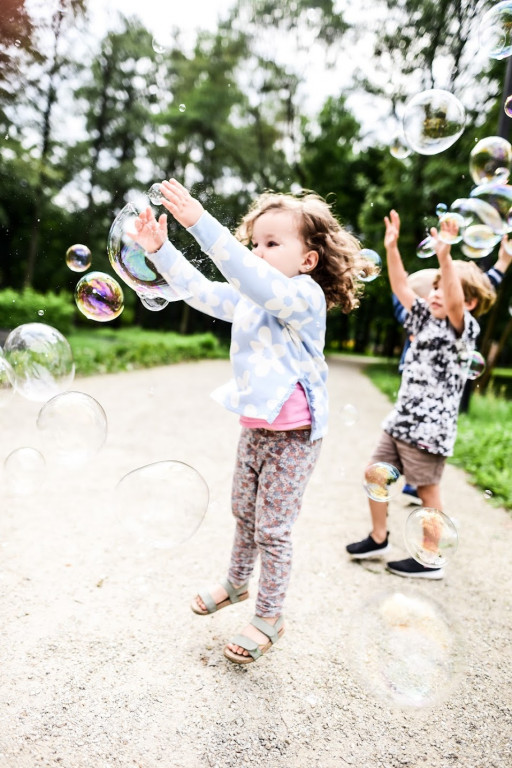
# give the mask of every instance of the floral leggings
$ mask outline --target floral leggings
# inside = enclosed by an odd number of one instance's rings
[[[236,524],[228,578],[231,583],[238,585],[245,583],[252,573],[257,554],[261,556],[261,567],[255,613],[262,617],[280,616],[290,578],[292,555],[291,529],[299,513],[304,492],[320,453],[321,439],[310,443],[310,430],[271,431],[264,429],[242,428],[237,454],[232,490],[232,509]]]

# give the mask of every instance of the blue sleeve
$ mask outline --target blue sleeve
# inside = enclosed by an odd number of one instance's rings
[[[286,276],[256,255],[241,243],[211,215],[205,211],[196,224],[188,229],[230,284],[244,296],[276,317],[298,330],[307,324],[325,314],[325,296],[320,286],[309,275],[301,275],[291,278]]]
[[[392,294],[392,302],[394,315],[397,321],[403,326],[407,317],[408,312],[401,303],[398,299],[395,294]]]
[[[497,290],[503,279],[504,275],[502,272],[494,267],[491,267],[486,273],[494,289]]]

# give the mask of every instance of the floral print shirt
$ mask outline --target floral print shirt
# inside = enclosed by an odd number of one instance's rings
[[[192,307],[212,316],[232,323],[230,356],[233,372],[233,379],[212,393],[212,397],[230,410],[242,415],[273,422],[299,381],[305,392],[312,418],[311,441],[316,440],[326,434],[328,413],[327,368],[324,355],[326,316],[326,301],[321,287],[308,275],[303,274],[289,278],[251,252],[205,210],[196,224],[188,229],[228,282],[209,280],[197,269],[168,241],[151,258],[158,271]]]
[[[383,423],[383,429],[393,437],[431,453],[446,456],[452,455],[456,436],[457,421],[460,402],[467,375],[467,368],[464,364],[468,353],[474,349],[479,330],[478,323],[467,310],[464,315],[464,328],[461,335],[457,336],[456,331],[447,319],[437,319],[432,315],[425,300],[416,297],[404,326],[408,334],[412,334],[414,339],[406,354],[400,389],[395,406]]]

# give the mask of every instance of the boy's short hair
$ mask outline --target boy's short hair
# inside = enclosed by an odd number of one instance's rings
[[[470,312],[476,317],[480,316],[489,311],[496,299],[496,293],[487,275],[473,262],[469,262],[458,259],[452,262],[459,276],[463,288],[464,296],[466,303],[476,298],[477,302],[475,308]],[[434,287],[441,276],[441,271],[439,270],[434,280]]]

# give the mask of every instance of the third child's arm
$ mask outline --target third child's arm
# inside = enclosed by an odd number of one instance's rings
[[[389,278],[392,291],[405,309],[409,311],[416,297],[415,293],[409,286],[407,282],[407,273],[404,269],[400,253],[398,249],[398,241],[400,229],[400,219],[398,214],[395,210],[391,210],[389,216],[384,218],[385,227],[384,244],[386,251]]]

